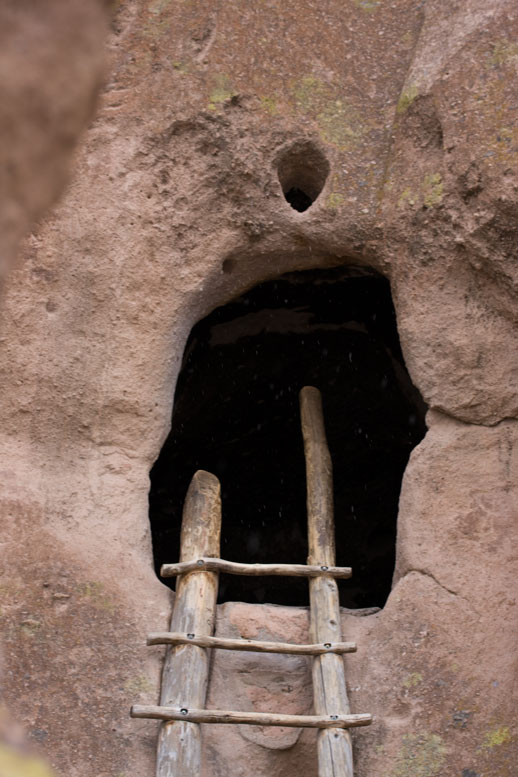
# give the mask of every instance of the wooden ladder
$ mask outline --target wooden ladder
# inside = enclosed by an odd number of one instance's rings
[[[210,473],[198,470],[192,479],[185,502],[182,521],[180,563],[163,565],[161,576],[178,576],[170,632],[150,634],[147,645],[165,644],[169,646],[164,665],[160,706],[134,705],[130,711],[133,718],[157,718],[163,721],[159,735],[156,777],[199,777],[201,769],[201,744],[200,723],[250,724],[264,726],[313,727],[319,729],[317,740],[319,777],[353,777],[352,745],[348,728],[369,725],[372,721],[371,714],[350,714],[342,654],[356,651],[356,644],[341,641],[340,609],[336,578],[350,578],[351,568],[335,567],[332,466],[326,439],[320,392],[314,387],[305,387],[300,393],[301,418],[306,462],[308,530],[308,565],[284,564],[243,564],[220,559],[221,502],[219,481]],[[204,709],[209,677],[209,648],[313,656],[312,672],[315,715],[292,715]],[[242,575],[278,575],[308,577],[310,591],[310,632],[312,644],[303,645],[214,637],[219,572]]]

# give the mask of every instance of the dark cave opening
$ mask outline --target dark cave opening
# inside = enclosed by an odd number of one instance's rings
[[[299,188],[293,187],[285,193],[285,199],[293,208],[299,212],[303,212],[311,206],[313,202],[312,198]]]
[[[297,394],[305,384],[321,389],[334,475],[337,564],[354,568],[352,579],[339,582],[341,605],[352,608],[383,607],[390,591],[394,566],[398,505],[402,476],[412,448],[424,437],[426,406],[409,377],[402,357],[388,280],[365,268],[343,268],[292,273],[258,286],[210,314],[192,329],[185,351],[176,391],[171,431],[151,472],[150,510],[155,566],[178,560],[182,506],[189,482],[196,469],[206,469],[220,478],[222,489],[222,558],[249,563],[305,563],[307,554],[305,494],[305,469]],[[221,575],[219,601],[240,601],[308,605],[308,581],[294,578],[248,578]]]

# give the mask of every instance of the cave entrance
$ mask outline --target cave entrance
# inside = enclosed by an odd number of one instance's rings
[[[305,563],[307,554],[304,455],[298,415],[298,393],[304,385],[315,385],[321,390],[334,475],[337,565],[353,567],[353,579],[339,582],[341,606],[352,608],[383,607],[390,591],[394,566],[398,505],[402,476],[412,449],[425,436],[425,405],[407,372],[400,347],[389,283],[379,274],[364,268],[340,268],[292,273],[260,285],[216,310],[194,326],[187,343],[176,390],[171,431],[151,472],[150,511],[155,568],[178,559],[182,506],[192,474],[199,468],[213,473],[222,481],[222,558],[250,563]],[[307,581],[297,579],[220,577],[220,600],[300,605],[308,605]]]

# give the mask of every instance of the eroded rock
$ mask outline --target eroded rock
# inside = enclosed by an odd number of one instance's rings
[[[100,113],[85,137],[75,179],[55,216],[27,241],[24,264],[10,279],[2,309],[1,500],[12,549],[5,562],[8,638],[6,697],[20,718],[49,736],[41,744],[63,775],[153,774],[156,724],[128,721],[130,703],[157,700],[159,682],[158,649],[143,649],[146,632],[166,627],[170,599],[153,574],[147,509],[148,473],[169,430],[174,386],[188,332],[198,319],[251,286],[288,271],[354,262],[368,264],[390,277],[405,361],[431,412],[429,434],[411,458],[401,499],[396,582],[384,610],[359,619],[344,612],[344,634],[358,641],[359,652],[345,660],[352,708],[375,713],[376,724],[354,736],[357,777],[434,777],[441,774],[510,777],[517,758],[510,684],[514,668],[515,584],[512,579],[515,481],[509,473],[517,414],[515,329],[516,79],[518,20],[514,2],[411,3],[331,2],[325,9],[309,2],[214,6],[203,1],[181,5],[141,1],[121,3],[110,48],[111,72]],[[208,731],[206,775],[316,772],[310,733],[276,735],[274,748],[264,732]],[[244,683],[248,659],[236,658],[229,681],[218,656],[210,703],[289,704],[294,709],[308,709],[308,683],[302,665],[291,666],[294,681],[284,680],[281,658],[254,669],[255,685]],[[314,144],[330,163],[324,188],[307,211],[297,212],[284,198],[276,164],[283,152],[301,141]],[[218,627],[235,635],[245,628],[238,606],[225,605]],[[283,638],[297,638],[304,633],[304,610],[283,615]],[[269,610],[257,608],[257,634],[280,634]]]

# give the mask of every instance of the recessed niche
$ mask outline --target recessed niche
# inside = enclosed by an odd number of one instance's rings
[[[411,450],[425,434],[424,416],[426,408],[405,367],[399,343],[389,284],[382,276],[360,267],[294,273],[262,284],[210,314],[193,328],[187,344],[175,396],[171,431],[151,472],[150,510],[155,566],[178,560],[182,506],[191,476],[199,468],[212,472],[222,481],[222,558],[249,563],[305,563],[307,555],[304,459],[297,394],[303,385],[316,385],[322,392],[327,435],[334,468],[337,564],[353,567],[353,578],[339,583],[341,605],[353,608],[383,606],[390,591],[394,565],[398,502],[402,478]],[[308,605],[308,582],[293,578],[244,578],[221,575],[220,601],[266,602],[293,605]]]
[[[277,168],[279,179],[285,199],[294,209],[300,212],[306,211],[316,200],[324,187],[330,169],[328,161],[323,153],[315,144],[308,141],[304,141],[295,144],[281,154],[277,162]]]

